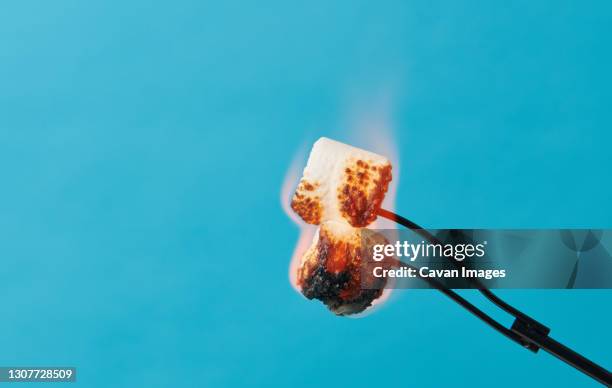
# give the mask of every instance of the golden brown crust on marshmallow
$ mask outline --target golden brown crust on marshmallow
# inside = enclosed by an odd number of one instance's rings
[[[314,190],[318,187],[318,183],[314,182],[310,182],[304,179],[302,179],[296,190],[295,194],[291,202],[291,208],[307,223],[316,225],[320,223],[322,218],[323,210],[318,196],[313,194]]]
[[[340,210],[343,217],[354,227],[365,227],[375,220],[392,178],[390,164],[379,166],[371,165],[369,161],[359,160],[348,164],[344,171],[344,182],[338,189],[338,193],[337,197],[340,203]]]

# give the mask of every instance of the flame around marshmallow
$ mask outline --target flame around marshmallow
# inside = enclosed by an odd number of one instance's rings
[[[291,203],[291,207],[306,223],[319,225],[310,246],[304,253],[295,274],[298,288],[306,298],[321,300],[336,315],[348,315],[362,312],[383,294],[383,288],[386,282],[375,278],[367,271],[366,262],[368,248],[375,241],[385,240],[382,236],[365,228],[375,220],[391,180],[391,163],[383,156],[325,138],[320,138],[313,146],[306,166]]]

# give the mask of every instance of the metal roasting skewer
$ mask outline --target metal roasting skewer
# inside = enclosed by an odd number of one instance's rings
[[[549,336],[550,329],[544,325],[505,302],[484,286],[476,279],[471,280],[481,294],[497,306],[515,318],[514,322],[511,327],[507,328],[454,291],[445,287],[439,282],[432,278],[421,278],[503,335],[535,353],[540,349],[544,350],[608,387],[612,387],[612,374],[603,367],[591,361],[578,353],[558,342]],[[432,243],[440,243],[440,240],[428,231],[417,224],[403,217],[385,209],[379,209],[378,215],[395,222],[409,229]],[[395,264],[399,266],[413,267],[396,259]],[[463,266],[460,262],[455,261],[456,265]]]

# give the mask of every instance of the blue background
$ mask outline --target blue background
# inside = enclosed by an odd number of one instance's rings
[[[300,2],[107,1],[103,2],[20,0],[0,4],[0,295],[0,365],[75,365],[81,387],[184,386],[399,386],[403,387],[480,386],[590,386],[591,380],[546,354],[532,355],[489,329],[437,293],[425,290],[400,292],[378,312],[362,319],[339,319],[290,289],[286,269],[299,232],[280,208],[279,191],[286,169],[299,147],[325,135],[349,142],[354,101],[366,111],[386,101],[402,164],[397,211],[429,227],[612,227],[610,165],[612,76],[612,6],[606,1],[519,1],[494,5],[488,1]],[[506,291],[503,296],[552,327],[554,336],[604,365],[612,367],[610,329],[610,291]]]

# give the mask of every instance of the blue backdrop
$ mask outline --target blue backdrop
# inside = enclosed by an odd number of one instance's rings
[[[532,355],[486,327],[435,291],[401,291],[377,313],[359,320],[333,317],[318,303],[307,301],[289,287],[286,270],[299,231],[280,209],[279,192],[285,172],[299,147],[323,135],[350,142],[355,116],[384,114],[394,132],[402,166],[397,211],[424,225],[434,227],[610,227],[612,187],[610,180],[612,69],[612,4],[604,1],[518,1],[495,5],[486,1],[357,1],[261,2],[39,1],[21,0],[0,4],[0,292],[2,299],[0,326],[0,365],[75,365],[80,387],[372,386],[425,387],[457,386],[590,386],[591,380],[546,354]],[[610,291],[507,291],[502,295],[552,327],[554,337],[611,368],[610,329]]]

